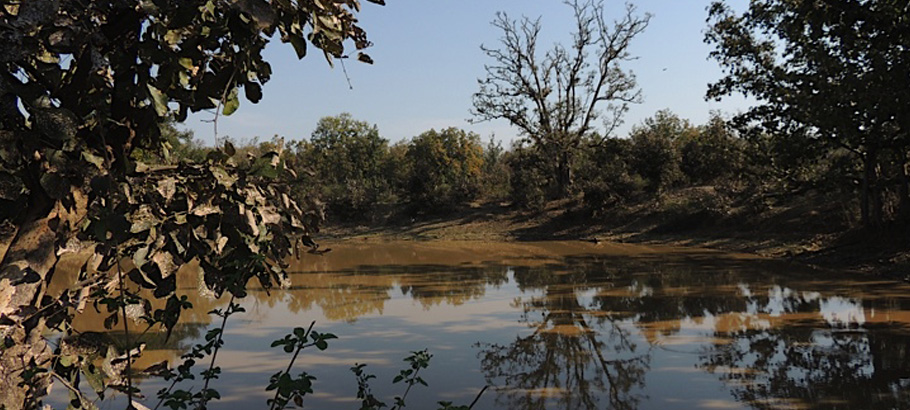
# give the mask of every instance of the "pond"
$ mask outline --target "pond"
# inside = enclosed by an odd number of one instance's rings
[[[727,408],[900,408],[910,403],[910,286],[904,283],[860,277],[749,256],[696,249],[579,242],[485,243],[479,242],[382,242],[344,241],[322,245],[333,250],[323,255],[307,254],[292,264],[290,290],[254,291],[241,303],[247,312],[230,317],[218,361],[223,375],[213,385],[224,397],[211,408],[263,408],[271,393],[264,390],[271,375],[285,368],[291,356],[269,344],[299,326],[336,334],[326,351],[304,350],[294,368],[315,375],[314,394],[305,397],[306,409],[358,409],[356,381],[349,368],[356,363],[367,364],[366,370],[377,375],[371,386],[374,393],[389,405],[405,386],[391,383],[409,352],[427,349],[433,355],[429,368],[420,372],[429,387],[416,386],[408,396],[408,408],[433,410],[440,399],[468,405],[485,385],[490,385],[474,409]],[[205,297],[192,280],[184,278],[177,293],[189,295],[194,305],[166,343],[162,334],[144,334],[147,347],[137,368],[164,360],[175,361],[203,336],[215,317],[206,313],[227,303]],[[74,324],[80,331],[103,331],[101,316],[88,309]],[[140,381],[146,405],[153,408],[155,392],[166,384],[154,378]],[[123,408],[123,395],[108,397],[100,407]],[[66,390],[56,386],[50,399],[55,406],[66,401]]]

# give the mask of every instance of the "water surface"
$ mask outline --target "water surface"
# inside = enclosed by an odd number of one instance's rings
[[[407,408],[431,409],[439,399],[468,404],[485,384],[491,386],[478,402],[476,409],[727,408],[902,408],[910,401],[910,288],[904,283],[869,279],[748,256],[694,249],[579,242],[491,243],[467,242],[344,242],[323,245],[334,249],[325,255],[309,254],[291,264],[291,289],[266,292],[257,288],[242,303],[248,312],[231,317],[226,330],[226,345],[217,358],[223,374],[214,384],[224,398],[212,408],[261,408],[271,395],[264,390],[270,375],[285,368],[289,355],[268,345],[294,328],[316,322],[315,329],[339,335],[326,351],[303,352],[294,369],[316,375],[315,393],[305,399],[307,409],[357,409],[355,379],[349,367],[364,362],[377,377],[372,390],[388,403],[405,388],[391,383],[409,352],[426,348],[435,356],[422,376],[430,387],[411,390]],[[137,368],[162,360],[175,360],[202,337],[213,319],[205,313],[226,303],[206,297],[191,278],[183,278],[178,293],[190,295],[195,308],[186,314],[168,342],[158,333],[144,335],[148,347]],[[102,330],[100,316],[88,310],[75,323],[82,330]],[[144,393],[151,398],[164,382],[148,378],[140,383]],[[123,408],[120,396],[103,403],[111,408]]]

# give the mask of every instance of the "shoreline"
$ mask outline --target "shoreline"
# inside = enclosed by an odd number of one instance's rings
[[[402,216],[400,212],[369,222],[337,224],[329,223],[316,235],[317,239],[374,241],[393,240],[495,241],[501,242],[566,241],[574,240],[691,247],[749,254],[829,269],[834,269],[866,276],[876,276],[908,280],[910,276],[910,233],[897,227],[881,231],[855,230],[834,233],[806,227],[825,226],[810,217],[799,219],[801,225],[781,224],[771,220],[737,223],[737,218],[719,218],[692,224],[693,218],[706,219],[702,216],[689,214],[668,216],[664,213],[623,212],[594,217],[564,201],[550,204],[541,211],[520,211],[502,203],[476,203],[439,215]]]

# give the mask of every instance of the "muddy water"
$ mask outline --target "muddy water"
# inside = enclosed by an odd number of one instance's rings
[[[214,384],[224,398],[212,408],[262,408],[270,396],[264,389],[270,376],[285,367],[290,356],[268,345],[294,328],[316,322],[315,329],[339,335],[325,352],[312,351],[302,354],[295,369],[315,375],[314,394],[305,398],[307,409],[356,409],[356,383],[349,367],[366,362],[368,371],[377,375],[371,389],[388,403],[405,388],[391,383],[409,352],[426,348],[434,355],[429,368],[420,374],[430,387],[411,390],[407,408],[430,409],[441,399],[467,405],[484,385],[491,385],[474,409],[729,408],[902,408],[910,403],[910,288],[904,283],[859,278],[740,255],[700,250],[575,242],[503,243],[443,242],[402,242],[380,243],[341,242],[323,245],[334,249],[325,255],[309,255],[292,263],[292,287],[284,292],[255,290],[242,303],[247,311],[229,319],[225,346],[218,356],[223,376]],[[149,342],[140,366],[178,357],[203,336],[213,319],[205,313],[226,303],[204,297],[191,279],[181,283],[179,292],[190,296],[194,305],[168,341],[154,332],[142,336]],[[85,330],[101,330],[100,317],[88,311],[75,325]],[[164,381],[145,378],[139,387],[152,398]],[[122,397],[108,398],[101,407],[122,408]]]

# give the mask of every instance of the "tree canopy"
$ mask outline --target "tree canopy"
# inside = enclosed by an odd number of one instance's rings
[[[799,133],[820,144],[830,144],[852,151],[862,164],[862,216],[867,225],[879,225],[882,221],[882,190],[897,185],[904,218],[910,210],[906,164],[910,145],[910,83],[910,15],[907,1],[892,0],[846,1],[799,1],[764,0],[750,2],[749,9],[739,15],[722,1],[711,4],[706,41],[716,47],[711,54],[724,68],[726,76],[709,87],[708,96],[715,99],[736,92],[757,98],[762,103],[740,117],[740,121],[757,123],[767,130],[782,133]]]
[[[558,44],[543,54],[537,45],[542,26],[539,19],[524,18],[519,21],[513,20],[505,13],[498,13],[492,24],[502,31],[501,48],[481,47],[492,62],[485,66],[486,77],[478,80],[479,90],[473,97],[473,115],[478,120],[506,119],[534,143],[550,161],[560,195],[565,195],[571,182],[571,167],[574,153],[586,135],[594,129],[596,120],[601,119],[607,129],[604,136],[620,123],[629,103],[639,102],[640,98],[634,75],[620,66],[632,58],[629,49],[632,39],[647,27],[651,15],[637,16],[633,6],[627,5],[624,15],[612,25],[607,23],[602,1],[566,1],[573,10],[576,24],[569,47]]]
[[[360,51],[370,45],[354,14],[360,9],[360,1],[170,0],[89,1],[73,0],[30,0],[3,4],[0,10],[0,225],[0,327],[7,347],[0,352],[1,388],[5,391],[0,408],[38,407],[49,378],[31,373],[49,364],[50,348],[42,336],[49,325],[68,333],[67,320],[89,302],[106,304],[113,324],[128,305],[136,305],[150,326],[159,325],[170,332],[183,305],[175,293],[175,273],[184,263],[195,260],[209,290],[243,297],[246,281],[257,277],[265,287],[283,279],[284,258],[315,229],[313,217],[293,201],[282,179],[287,171],[281,160],[281,145],[244,164],[235,164],[232,144],[210,152],[204,163],[146,164],[137,159],[137,147],[148,153],[163,151],[162,123],[168,119],[184,120],[190,111],[217,110],[215,115],[229,115],[239,108],[241,91],[250,102],[258,102],[272,70],[260,53],[274,36],[291,45],[302,59],[311,44],[330,60],[345,57],[348,40]],[[46,289],[61,254],[85,255],[77,283],[61,294],[48,294]],[[154,289],[154,297],[168,300],[163,308],[154,310],[131,290],[135,286]],[[79,366],[72,364],[55,369],[57,377],[78,379]],[[371,57],[359,52],[355,58],[368,63]]]

